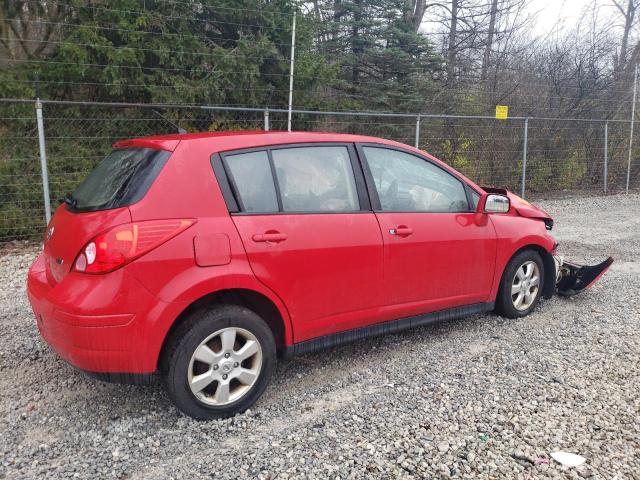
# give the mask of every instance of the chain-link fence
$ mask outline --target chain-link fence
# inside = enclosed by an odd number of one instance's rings
[[[484,117],[348,112],[318,112],[294,110],[292,120],[293,130],[353,133],[383,137],[414,145],[433,154],[482,185],[502,186],[529,196],[566,191],[615,192],[627,190],[627,177],[631,190],[640,187],[640,166],[635,145],[629,144],[630,122],[622,120],[511,118],[504,120]],[[119,139],[174,132],[182,129],[189,132],[198,131],[287,129],[287,110],[249,109],[224,107],[94,103],[88,102],[41,102],[38,110],[35,102],[3,100],[0,104],[0,242],[39,240],[46,221],[46,196],[54,209],[65,193],[72,191]],[[42,128],[38,128],[37,111],[42,115]]]

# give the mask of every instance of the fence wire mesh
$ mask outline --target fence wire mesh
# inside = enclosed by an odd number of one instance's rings
[[[527,195],[536,196],[564,191],[609,192],[623,191],[626,186],[630,125],[628,121],[587,121],[576,119],[515,118],[504,120],[480,117],[366,113],[360,112],[314,112],[293,110],[292,120],[293,130],[363,134],[391,139],[421,148],[462,172],[478,184],[500,186],[519,192],[523,189],[523,169],[526,150],[525,186]],[[65,193],[72,191],[110,150],[113,143],[120,139],[175,132],[180,128],[187,132],[237,130],[287,130],[287,112],[283,110],[239,109],[201,106],[163,106],[44,102],[42,108],[51,205],[54,210]],[[0,246],[15,241],[40,240],[45,224],[42,171],[40,167],[35,102],[2,101],[0,105]],[[634,145],[630,175],[630,188],[637,189],[640,185],[640,166]]]

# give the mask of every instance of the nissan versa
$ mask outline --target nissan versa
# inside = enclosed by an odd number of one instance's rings
[[[171,399],[181,411],[197,419],[223,418],[248,409],[260,396],[269,382],[277,355],[289,356],[426,323],[494,310],[508,318],[523,317],[555,292],[570,296],[592,285],[613,262],[610,258],[596,266],[580,266],[565,262],[556,255],[557,242],[549,234],[554,222],[547,213],[506,190],[480,187],[439,160],[415,148],[379,138],[327,133],[230,132],[168,135],[121,141],[73,193],[66,196],[46,229],[43,251],[28,273],[28,294],[42,336],[63,359],[101,379],[142,383],[161,374]]]

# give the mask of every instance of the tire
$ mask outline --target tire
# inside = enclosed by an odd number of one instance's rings
[[[162,369],[168,395],[178,409],[194,419],[203,420],[226,418],[245,411],[255,403],[267,387],[275,365],[276,349],[273,334],[265,322],[255,313],[244,307],[229,305],[223,305],[193,312],[172,334],[163,358]]]
[[[544,288],[544,264],[541,257],[536,251],[528,249],[516,254],[508,263],[502,277],[496,301],[495,311],[506,318],[517,318],[526,316],[535,308],[539,301]],[[527,267],[531,267],[531,274],[528,279],[529,284],[526,279],[529,271]],[[536,285],[534,277],[538,277]]]

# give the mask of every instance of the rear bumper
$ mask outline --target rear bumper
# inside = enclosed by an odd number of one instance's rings
[[[159,351],[166,332],[157,332],[154,327],[168,315],[174,315],[175,304],[167,304],[159,300],[134,279],[125,269],[99,276],[70,273],[58,284],[53,286],[47,282],[42,255],[33,264],[28,274],[27,291],[41,336],[59,356],[74,366],[83,370],[96,373],[150,374],[156,370]]]

